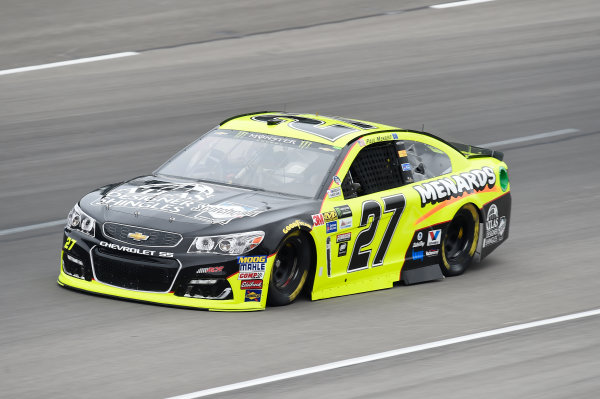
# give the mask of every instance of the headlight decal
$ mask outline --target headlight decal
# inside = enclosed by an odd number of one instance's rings
[[[230,255],[240,255],[248,252],[255,248],[261,243],[264,238],[265,233],[262,231],[253,231],[249,232],[244,232],[225,235],[212,236],[196,237],[189,248],[187,253],[204,253]]]
[[[66,228],[84,233],[93,237],[95,236],[95,231],[96,221],[91,217],[81,210],[81,209],[77,203],[70,212],[67,219]]]

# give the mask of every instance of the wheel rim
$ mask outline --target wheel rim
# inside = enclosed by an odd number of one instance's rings
[[[445,251],[447,259],[450,262],[456,261],[461,255],[465,254],[471,240],[473,227],[469,226],[469,220],[464,215],[460,215],[460,217],[454,220],[452,224],[450,225],[445,243]]]
[[[464,263],[469,261],[472,257],[476,249],[476,237],[479,233],[478,214],[474,207],[467,205],[459,211],[448,227],[446,235],[442,249],[446,268],[451,269],[464,267]]]
[[[299,265],[298,248],[298,244],[297,240],[288,240],[277,254],[274,264],[273,277],[273,282],[277,288],[282,289],[288,287],[293,280],[298,276],[300,268]]]

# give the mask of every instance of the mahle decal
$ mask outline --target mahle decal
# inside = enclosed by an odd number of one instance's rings
[[[421,198],[421,206],[424,207],[428,204],[433,204],[445,201],[451,198],[462,196],[464,192],[472,193],[474,191],[481,191],[487,187],[491,189],[495,186],[496,176],[493,169],[489,167],[484,167],[480,170],[478,169],[444,178],[443,178],[413,186],[419,194]]]

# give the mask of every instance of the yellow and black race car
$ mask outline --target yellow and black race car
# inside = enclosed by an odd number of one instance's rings
[[[267,305],[290,304],[304,289],[314,300],[388,288],[398,281],[411,284],[462,274],[472,261],[484,258],[508,237],[511,199],[507,167],[500,152],[445,141],[433,135],[370,122],[308,114],[265,112],[231,117],[187,147],[152,174],[97,189],[81,199],[68,216],[61,255],[59,285],[93,293],[167,305],[220,310],[261,310]]]

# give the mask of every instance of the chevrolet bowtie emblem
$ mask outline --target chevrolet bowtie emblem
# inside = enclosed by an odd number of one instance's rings
[[[134,232],[136,233],[129,233],[127,236],[127,237],[136,241],[144,241],[148,239],[149,237],[149,236],[139,232]]]

